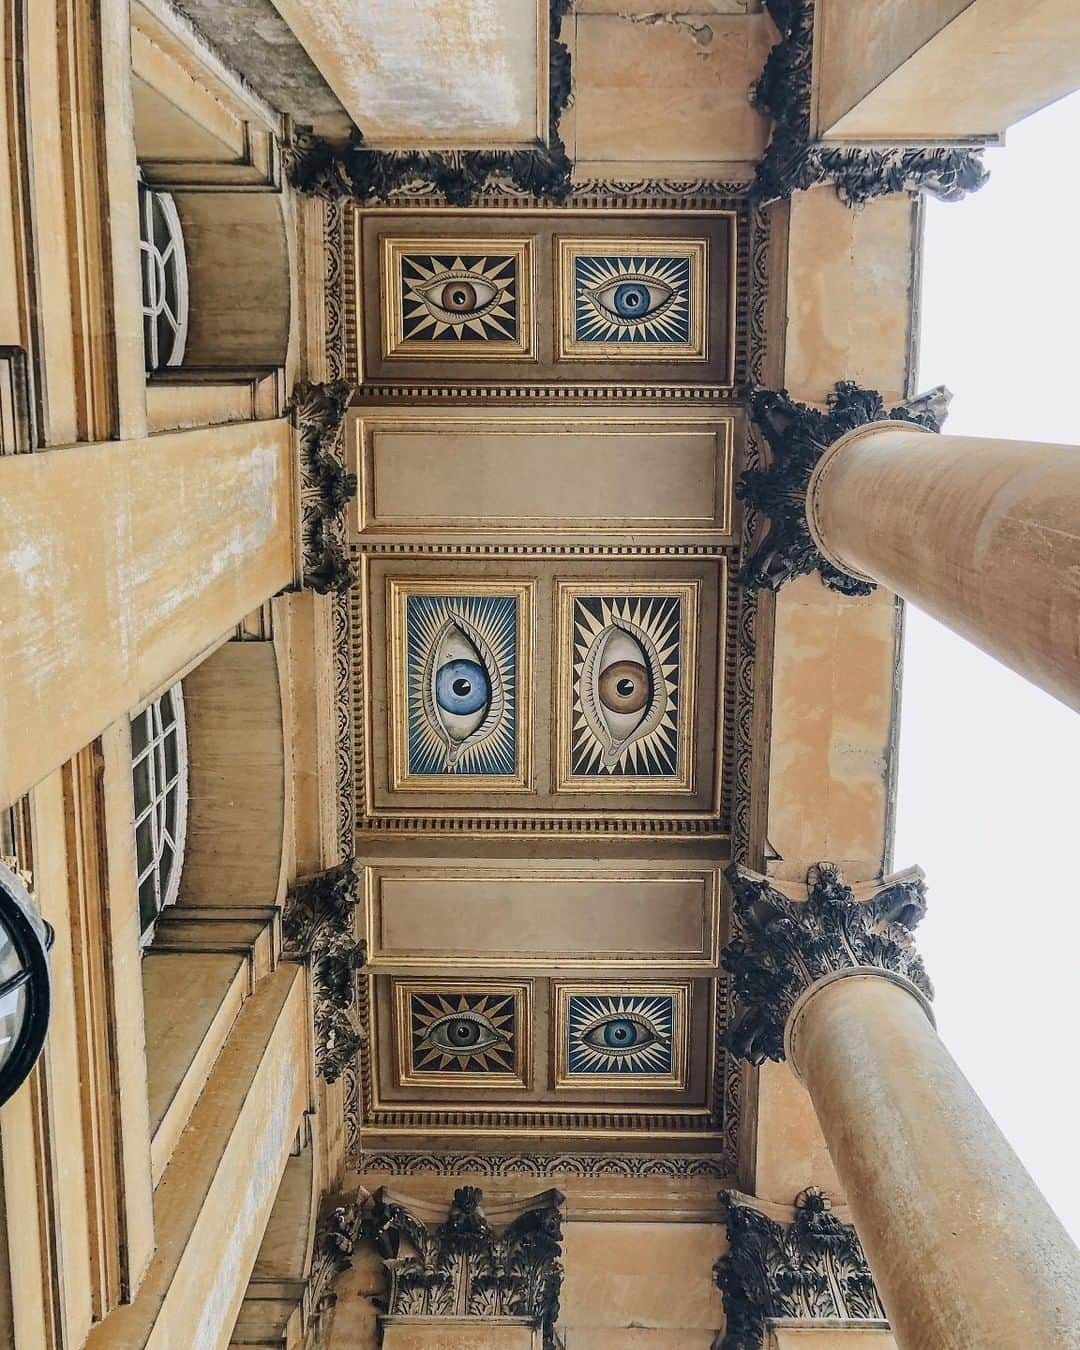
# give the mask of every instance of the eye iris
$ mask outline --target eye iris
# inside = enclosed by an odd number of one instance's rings
[[[632,1022],[626,1019],[613,1019],[604,1025],[603,1034],[603,1039],[606,1045],[616,1049],[627,1048],[636,1042],[639,1028]]]
[[[619,316],[629,318],[641,316],[648,312],[650,305],[650,293],[647,287],[635,282],[624,282],[617,286],[613,294],[612,301],[613,307]]]
[[[628,713],[639,711],[645,706],[649,695],[649,675],[644,665],[630,661],[619,661],[611,665],[601,674],[598,684],[599,697],[604,706],[613,712]]]
[[[436,700],[444,711],[456,714],[468,714],[476,712],[488,702],[490,688],[487,674],[479,663],[463,659],[447,661],[436,674]]]
[[[448,1042],[457,1047],[468,1048],[477,1045],[481,1036],[481,1029],[478,1023],[463,1019],[454,1019],[446,1025],[444,1033]]]
[[[448,312],[457,313],[465,313],[474,310],[477,306],[477,294],[476,289],[470,282],[458,281],[446,285],[443,290],[443,306]]]

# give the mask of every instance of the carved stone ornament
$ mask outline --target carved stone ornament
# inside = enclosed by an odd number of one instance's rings
[[[740,582],[749,588],[777,590],[785,581],[817,570],[827,588],[849,596],[867,595],[875,588],[874,583],[846,574],[822,556],[811,537],[806,514],[807,491],[813,471],[827,449],[845,433],[871,422],[888,420],[908,422],[938,432],[946,416],[950,394],[942,387],[888,409],[879,393],[846,381],[837,383],[825,411],[792,400],[785,390],[756,389],[750,396],[750,414],[771,448],[769,467],[747,469],[737,478],[735,493],[747,506],[768,518],[767,530],[748,556],[739,575]]]
[[[809,1320],[826,1318],[885,1322],[886,1316],[855,1229],[834,1216],[829,1199],[817,1188],[807,1188],[796,1198],[794,1221],[786,1226],[756,1209],[752,1200],[736,1191],[722,1191],[729,1248],[713,1269],[724,1302],[726,1330],[715,1350],[759,1350],[763,1346],[768,1318]]]
[[[318,1319],[336,1300],[332,1286],[337,1277],[350,1268],[352,1255],[362,1235],[365,1216],[362,1206],[358,1200],[339,1197],[339,1203],[331,1202],[324,1210],[316,1229],[311,1272],[307,1283],[306,1302],[309,1320]]]
[[[857,206],[875,197],[901,191],[925,191],[945,201],[955,201],[983,186],[988,177],[978,151],[958,146],[858,146],[811,141],[811,109],[814,0],[765,0],[765,8],[781,33],[751,94],[755,107],[773,120],[773,133],[763,159],[757,165],[753,193],[763,203],[784,199],[796,191],[831,182],[847,206]]]
[[[286,168],[296,188],[322,197],[350,199],[362,203],[386,201],[412,184],[421,184],[453,206],[468,206],[493,185],[507,183],[527,197],[561,202],[570,194],[572,166],[558,131],[561,117],[571,98],[571,62],[568,47],[559,40],[563,18],[569,13],[573,0],[549,0],[550,26],[549,71],[549,133],[547,143],[520,150],[415,151],[403,150],[384,151],[368,149],[361,131],[355,128],[348,144],[340,148],[300,131],[286,153]]]
[[[366,961],[366,942],[355,937],[354,913],[358,898],[358,880],[354,860],[350,859],[315,876],[297,881],[289,892],[283,914],[283,956],[311,964],[314,1005],[316,1070],[327,1083],[334,1083],[363,1044],[356,994],[356,972]]]
[[[561,1255],[563,1194],[551,1189],[522,1201],[519,1212],[498,1232],[485,1215],[482,1190],[473,1186],[456,1189],[447,1220],[431,1228],[382,1188],[374,1193],[363,1231],[382,1255],[390,1283],[381,1307],[387,1315],[415,1317],[473,1317],[488,1323],[504,1318],[524,1318],[542,1332],[544,1350],[555,1350],[562,1277]]]
[[[734,863],[724,871],[734,899],[734,913],[742,933],[723,949],[721,961],[734,980],[735,1015],[724,1038],[728,1048],[737,1056],[759,1066],[767,1059],[784,1060],[784,1026],[799,996],[825,975],[858,967],[874,967],[903,976],[930,1000],[933,990],[910,932],[926,914],[925,882],[919,869],[885,880],[870,900],[858,901],[834,863],[821,862],[808,870],[806,902],[793,901],[774,887],[767,878]]]
[[[357,477],[344,469],[341,439],[344,417],[355,387],[340,379],[329,383],[297,383],[291,406],[299,441],[303,554],[303,585],[321,594],[347,591],[355,578],[345,542],[344,510],[357,491]]]

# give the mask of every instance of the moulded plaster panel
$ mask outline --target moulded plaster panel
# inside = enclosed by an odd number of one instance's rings
[[[428,1323],[388,1318],[381,1319],[382,1335],[381,1342],[382,1350],[533,1350],[539,1343],[535,1332],[527,1326],[514,1325],[504,1326],[485,1325],[478,1320],[453,1321],[433,1318]]]
[[[750,105],[749,90],[761,71],[776,34],[763,14],[731,15],[702,6],[703,12],[670,12],[653,5],[649,12],[579,13],[576,26],[575,77],[575,157],[580,172],[587,172],[589,162],[640,164],[655,162],[726,163],[759,159],[767,140],[767,121]]]
[[[778,1326],[770,1328],[766,1350],[895,1350],[896,1344],[891,1332],[883,1328],[860,1328],[849,1323],[825,1327],[799,1326]]]
[[[525,145],[535,141],[541,128],[546,134],[547,90],[538,100],[538,75],[546,69],[547,0],[458,0],[452,6],[435,0],[276,0],[274,4],[372,146],[434,147]]]

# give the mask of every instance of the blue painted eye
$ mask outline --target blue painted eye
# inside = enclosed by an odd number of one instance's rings
[[[622,317],[635,317],[647,313],[650,307],[650,297],[648,288],[638,283],[632,283],[626,282],[616,287],[612,300],[613,306]]]
[[[582,1038],[588,1045],[615,1054],[640,1049],[660,1039],[654,1029],[643,1019],[627,1016],[606,1018],[594,1024],[585,1031]]]
[[[454,659],[441,666],[436,675],[436,700],[440,708],[455,715],[466,715],[477,712],[487,704],[490,696],[490,683],[484,668],[477,662],[465,659]]]
[[[623,325],[630,325],[646,319],[655,319],[672,305],[677,297],[673,287],[658,278],[651,278],[647,280],[633,279],[615,280],[593,287],[587,294],[607,317]]]

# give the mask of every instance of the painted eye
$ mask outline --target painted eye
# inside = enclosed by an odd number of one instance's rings
[[[436,673],[436,702],[444,712],[459,716],[473,714],[484,709],[490,696],[490,682],[482,666],[475,660],[458,658],[445,663]]]
[[[607,1018],[595,1023],[584,1031],[581,1038],[588,1046],[614,1056],[628,1053],[654,1044],[661,1038],[656,1029],[645,1019],[632,1014],[625,1014],[621,1016]]]
[[[454,768],[467,748],[475,745],[494,731],[501,721],[505,703],[503,687],[494,658],[478,630],[461,616],[446,619],[431,644],[423,687],[425,711],[429,725],[444,746],[448,768]]]
[[[430,312],[443,322],[456,323],[478,318],[496,305],[502,295],[502,288],[479,274],[464,270],[455,270],[436,277],[419,291]]]
[[[675,290],[665,282],[655,279],[624,278],[591,288],[588,295],[604,312],[609,319],[625,326],[648,319],[654,319],[670,306],[675,298]]]
[[[422,1043],[444,1051],[460,1054],[469,1054],[501,1042],[509,1041],[509,1036],[496,1028],[486,1016],[477,1012],[466,1011],[442,1017],[429,1025]]]
[[[664,716],[668,702],[660,655],[645,631],[625,620],[613,618],[610,624],[596,636],[585,658],[582,673],[582,706],[589,728],[603,750],[602,762],[608,770],[615,766],[628,744],[654,731]]]

